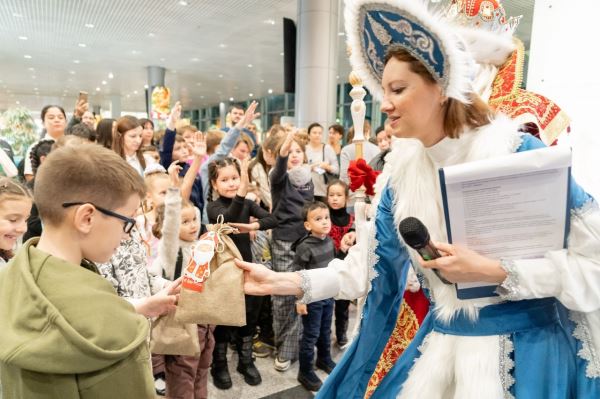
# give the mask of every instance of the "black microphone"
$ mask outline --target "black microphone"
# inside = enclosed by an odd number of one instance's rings
[[[407,217],[400,222],[399,227],[399,231],[406,244],[417,251],[424,260],[432,260],[441,257],[441,255],[431,242],[429,233],[424,224],[418,219],[414,217]],[[444,278],[437,269],[432,269],[438,278],[445,284],[453,284]]]

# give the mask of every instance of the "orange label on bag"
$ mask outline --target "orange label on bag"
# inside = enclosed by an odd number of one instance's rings
[[[214,255],[216,246],[218,242],[218,238],[216,234],[210,232],[203,235],[192,248],[190,260],[184,272],[182,283],[183,288],[197,292],[203,292],[205,282],[210,276],[210,262]]]

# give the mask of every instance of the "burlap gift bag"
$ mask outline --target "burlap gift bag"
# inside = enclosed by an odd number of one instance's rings
[[[150,344],[150,351],[154,354],[175,355],[196,356],[200,356],[200,347],[198,333],[198,326],[195,324],[187,324],[176,321],[174,311],[162,316],[155,320],[152,324]]]
[[[223,223],[223,217],[219,216],[218,223],[208,226],[209,232],[203,235],[193,248],[189,263],[184,270],[181,293],[175,316],[178,321],[186,323],[207,324],[233,326],[246,326],[245,298],[243,288],[244,279],[242,270],[235,265],[234,259],[242,259],[241,255],[228,234],[235,232],[233,228]]]

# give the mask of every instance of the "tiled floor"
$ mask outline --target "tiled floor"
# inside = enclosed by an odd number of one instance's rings
[[[297,381],[298,364],[296,361],[290,369],[284,372],[278,372],[273,367],[274,357],[262,358],[257,358],[256,363],[257,367],[261,373],[263,381],[260,385],[253,387],[246,384],[243,380],[242,375],[235,370],[237,363],[237,354],[229,350],[229,368],[233,382],[233,387],[228,390],[220,390],[212,385],[211,377],[209,377],[209,398],[214,399],[286,399],[308,399],[314,397],[311,393],[305,390]],[[356,319],[356,308],[351,304],[350,311],[350,317],[349,334],[353,330]],[[332,349],[332,354],[337,362],[343,354],[334,343]],[[327,374],[317,369],[317,373],[322,380],[326,379]],[[336,342],[334,337],[331,342]]]

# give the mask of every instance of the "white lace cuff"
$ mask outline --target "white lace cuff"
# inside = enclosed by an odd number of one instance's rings
[[[503,258],[501,260],[501,266],[507,274],[507,277],[497,289],[496,291],[502,299],[512,301],[519,300],[518,289],[519,282],[518,278],[518,274],[516,269],[516,265],[514,261]]]
[[[297,303],[304,304],[309,304],[312,300],[312,287],[310,278],[308,275],[306,270],[302,270],[297,272],[301,278],[301,282],[300,287],[304,294],[303,297],[298,300]]]

